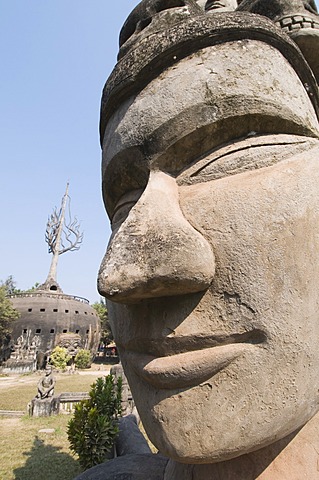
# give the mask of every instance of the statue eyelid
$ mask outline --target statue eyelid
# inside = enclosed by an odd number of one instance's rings
[[[216,152],[204,159],[197,161],[190,167],[184,170],[177,180],[179,185],[193,183],[193,182],[214,180],[223,177],[238,174],[248,170],[252,170],[269,166],[282,160],[289,154],[298,153],[299,149],[302,149],[306,141],[301,137],[297,140],[284,135],[276,135],[274,139],[264,140],[263,137],[254,137],[250,140],[249,138],[241,142],[241,145],[237,147],[231,146],[226,146],[222,152]]]

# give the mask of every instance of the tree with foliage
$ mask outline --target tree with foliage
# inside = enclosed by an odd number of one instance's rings
[[[96,312],[100,319],[101,323],[101,343],[102,341],[106,345],[110,343],[114,340],[109,321],[108,317],[108,313],[105,299],[101,298],[100,302],[96,302],[92,304],[92,306]]]
[[[92,355],[90,351],[86,349],[80,349],[77,353],[75,357],[74,361],[76,368],[81,369],[85,369],[90,367],[92,363]]]
[[[68,353],[67,349],[63,347],[57,346],[52,350],[50,357],[50,364],[54,366],[56,368],[63,371],[66,370],[66,367],[68,363],[71,359],[71,357]]]
[[[7,296],[7,288],[3,283],[0,287],[0,339],[10,333],[10,324],[13,320],[18,319],[20,315],[18,311],[14,308],[10,300]]]
[[[6,295],[14,295],[18,293],[22,293],[20,289],[17,289],[17,284],[12,275],[11,275],[3,282],[2,280],[0,285],[4,287],[6,291]]]
[[[32,287],[26,290],[21,291],[21,293],[31,293],[36,291],[40,285],[39,281],[38,283],[37,281]]]
[[[103,378],[98,378],[91,388],[88,400],[83,400],[76,405],[74,415],[68,424],[68,437],[72,451],[78,454],[80,463],[84,470],[90,468],[107,460],[112,449],[119,430],[118,425],[118,418],[121,414],[121,400],[122,382],[120,377],[115,384],[113,375],[109,375]]]
[[[10,300],[7,295],[8,295],[8,289],[5,283],[1,283],[0,288],[0,346],[1,358],[3,355],[3,348],[9,343],[11,330],[11,323],[20,316],[19,312],[14,308]]]
[[[2,284],[6,289],[7,295],[15,295],[25,293],[29,293],[33,292],[40,286],[40,282],[36,282],[31,288],[24,290],[17,288],[17,283],[14,279],[12,275],[11,275],[3,282],[1,282],[1,286]]]

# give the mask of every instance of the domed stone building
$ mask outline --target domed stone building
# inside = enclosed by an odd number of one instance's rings
[[[12,340],[12,352],[10,358],[6,362],[6,366],[10,371],[27,372],[44,367],[54,347],[58,346],[65,347],[73,359],[80,348],[90,350],[93,356],[97,353],[100,335],[100,321],[95,311],[89,304],[88,300],[80,297],[64,294],[56,283],[49,288],[41,287],[33,292],[11,296],[12,305],[20,312],[20,317],[13,323]]]

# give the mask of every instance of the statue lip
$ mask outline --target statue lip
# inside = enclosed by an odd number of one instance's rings
[[[136,374],[149,383],[161,389],[171,389],[192,387],[208,380],[243,354],[257,348],[259,344],[264,344],[267,338],[265,333],[257,329],[248,332],[226,336],[192,336],[168,338],[156,340],[150,340],[147,345],[146,340],[137,342],[146,345],[143,353],[139,351],[125,350],[125,357],[132,366]]]
[[[124,348],[126,352],[130,352],[140,354],[144,354],[155,357],[165,357],[193,351],[199,351],[209,348],[241,343],[242,344],[259,344],[264,343],[267,339],[265,332],[257,328],[252,328],[243,332],[237,332],[232,334],[220,333],[210,334],[198,333],[194,333],[187,335],[180,335],[172,329],[170,334],[156,338],[144,337],[136,337],[124,344],[117,343]]]
[[[176,354],[171,356],[159,357],[130,352],[126,352],[127,360],[132,366],[136,374],[148,383],[160,389],[178,389],[196,386],[210,379],[220,371],[225,368],[239,357],[257,347],[251,344],[241,343],[236,344],[231,344]]]
[[[208,11],[217,9],[225,7],[225,6],[224,2],[217,1],[211,0],[211,1],[206,3],[205,7],[205,11]]]

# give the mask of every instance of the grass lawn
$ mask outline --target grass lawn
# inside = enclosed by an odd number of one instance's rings
[[[21,418],[14,418],[0,417],[0,480],[73,480],[81,471],[77,458],[70,452],[66,431],[68,422],[71,417],[67,415],[37,418],[25,416]],[[9,378],[0,378],[0,410],[26,410],[27,405],[37,392],[37,384],[42,375],[37,374],[21,375],[13,381]],[[90,387],[97,377],[106,375],[108,371],[103,370],[88,374],[55,374],[56,380],[55,393],[78,391],[82,392],[89,391]],[[53,429],[54,433],[40,433],[40,429]]]
[[[60,415],[55,417],[37,418],[24,417],[20,418],[0,418],[0,478],[4,480],[71,480],[82,471],[76,457],[70,452],[66,431],[67,423],[70,417],[66,415]],[[48,428],[54,429],[54,433],[40,433],[39,430]]]

